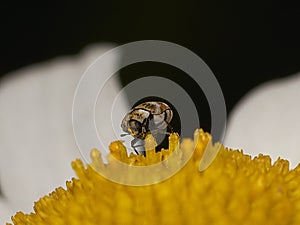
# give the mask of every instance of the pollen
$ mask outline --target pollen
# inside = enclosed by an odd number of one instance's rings
[[[85,165],[79,159],[71,163],[78,177],[67,182],[67,189],[59,188],[35,203],[33,213],[29,214],[19,212],[11,218],[15,225],[44,225],[48,224],[65,225],[82,225],[111,224],[134,225],[173,224],[248,225],[289,225],[300,225],[300,165],[293,169],[289,169],[289,162],[280,158],[272,164],[270,157],[261,154],[253,158],[239,150],[231,150],[222,146],[213,162],[205,170],[200,172],[199,167],[204,151],[209,151],[213,147],[211,135],[200,129],[195,131],[194,139],[185,139],[181,140],[178,134],[174,133],[169,136],[169,148],[156,151],[157,145],[155,140],[151,135],[146,137],[145,142],[146,155],[127,154],[125,146],[119,141],[112,142],[110,146],[110,154],[108,158],[108,163],[103,163],[100,152],[95,149],[91,151],[91,164]],[[134,186],[119,184],[111,181],[100,175],[98,171],[110,171],[116,168],[115,160],[130,166],[140,166],[155,165],[160,162],[166,170],[171,170],[175,166],[183,166],[177,173],[161,182],[152,185]],[[150,171],[146,171],[142,179],[146,179]],[[124,179],[132,179],[132,175],[128,174]]]

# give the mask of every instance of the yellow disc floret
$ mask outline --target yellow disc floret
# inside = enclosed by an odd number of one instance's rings
[[[77,160],[71,164],[78,177],[67,183],[67,189],[60,188],[36,202],[34,208],[34,213],[30,214],[17,213],[12,219],[15,225],[44,225],[48,224],[63,225],[82,225],[115,224],[126,225],[155,224],[172,225],[176,224],[231,225],[300,225],[300,165],[291,171],[287,160],[278,159],[273,165],[269,156],[259,155],[252,159],[241,151],[227,149],[222,146],[217,156],[211,165],[205,171],[199,172],[199,164],[204,151],[211,140],[211,136],[201,130],[196,130],[194,140],[186,139],[180,142],[177,134],[170,135],[169,142],[169,148],[158,152],[155,151],[156,143],[152,136],[146,138],[145,148],[148,150],[145,156],[131,154],[128,157],[126,149],[120,141],[113,142],[110,146],[110,153],[107,165],[102,162],[100,152],[96,150],[91,151],[92,163],[85,168],[81,160]],[[176,163],[187,162],[180,171],[165,181],[156,184],[144,186],[131,186],[118,184],[106,179],[96,171],[101,170],[113,169],[115,159],[128,165],[141,166],[154,164],[160,162],[167,168],[172,168]],[[173,161],[164,161],[172,155],[176,154]]]

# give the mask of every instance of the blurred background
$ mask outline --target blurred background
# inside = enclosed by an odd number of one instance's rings
[[[0,22],[1,26],[1,59],[0,76],[27,65],[47,60],[57,56],[75,54],[90,43],[105,42],[111,42],[117,44],[146,39],[155,39],[173,42],[188,48],[200,56],[210,67],[219,81],[225,97],[228,113],[241,97],[252,88],[260,83],[272,79],[286,76],[299,71],[300,34],[299,30],[300,10],[296,1],[270,0],[245,2],[235,1],[168,1],[134,1],[99,1],[87,4],[82,2],[77,3],[65,1],[40,5],[26,3],[15,5],[6,2],[1,4]]]
[[[147,39],[163,40],[176,43],[190,49],[203,59],[215,75],[223,91],[228,114],[245,94],[258,85],[267,81],[285,77],[300,71],[300,32],[299,28],[300,16],[300,9],[296,1],[271,0],[237,1],[198,1],[166,1],[96,1],[92,3],[82,2],[78,3],[65,1],[34,4],[27,1],[17,4],[6,1],[1,3],[0,24],[1,29],[0,42],[1,55],[0,78],[0,124],[2,131],[0,138],[0,221],[4,211],[6,220],[18,210],[32,210],[32,202],[65,182],[71,172],[69,162],[75,158],[74,153],[58,151],[64,148],[74,152],[75,147],[70,118],[71,102],[76,85],[83,71],[97,56],[112,47],[129,42]],[[157,63],[141,63],[121,69],[121,83],[125,85],[140,75],[153,75],[162,74],[167,77],[171,74],[183,74],[175,68]],[[190,93],[199,104],[201,115],[201,127],[210,130],[210,113],[204,94],[188,79],[178,80]],[[90,46],[97,46],[97,44],[105,44],[92,54],[81,55],[82,51]],[[16,70],[22,71],[18,74],[19,81],[7,83],[5,79],[15,75]],[[77,74],[74,79],[70,79],[71,87],[67,89],[69,73]],[[30,65],[40,65],[36,68],[26,69]],[[17,118],[11,113],[20,110]],[[66,98],[61,94],[65,91],[69,94]],[[54,160],[59,166],[54,170]],[[37,157],[44,157],[49,161],[45,161]],[[46,115],[38,120],[38,115]],[[6,119],[10,114],[13,120]],[[67,136],[71,143],[66,143]],[[36,106],[37,110],[25,108],[32,108]],[[61,172],[69,168],[69,172]],[[69,124],[63,124],[67,119]],[[34,95],[41,95],[40,99]],[[22,146],[24,151],[20,153]],[[62,68],[57,70],[52,68]]]

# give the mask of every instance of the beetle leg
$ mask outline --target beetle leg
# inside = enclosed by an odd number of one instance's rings
[[[135,145],[137,142],[141,140],[141,139],[136,138],[131,141],[131,146],[137,155],[141,154],[137,151],[137,149],[136,148],[141,146],[145,146],[143,144],[139,145]]]
[[[174,132],[173,127],[166,121],[164,121],[168,124],[167,125],[171,132],[172,134]]]
[[[139,153],[136,149],[136,146],[134,146],[138,141],[138,139],[133,139],[131,142],[131,146],[137,155],[139,155]]]

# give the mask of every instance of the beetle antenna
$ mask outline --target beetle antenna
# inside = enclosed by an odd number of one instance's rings
[[[120,134],[121,138],[122,137],[129,135],[128,133],[123,133],[125,134]]]

